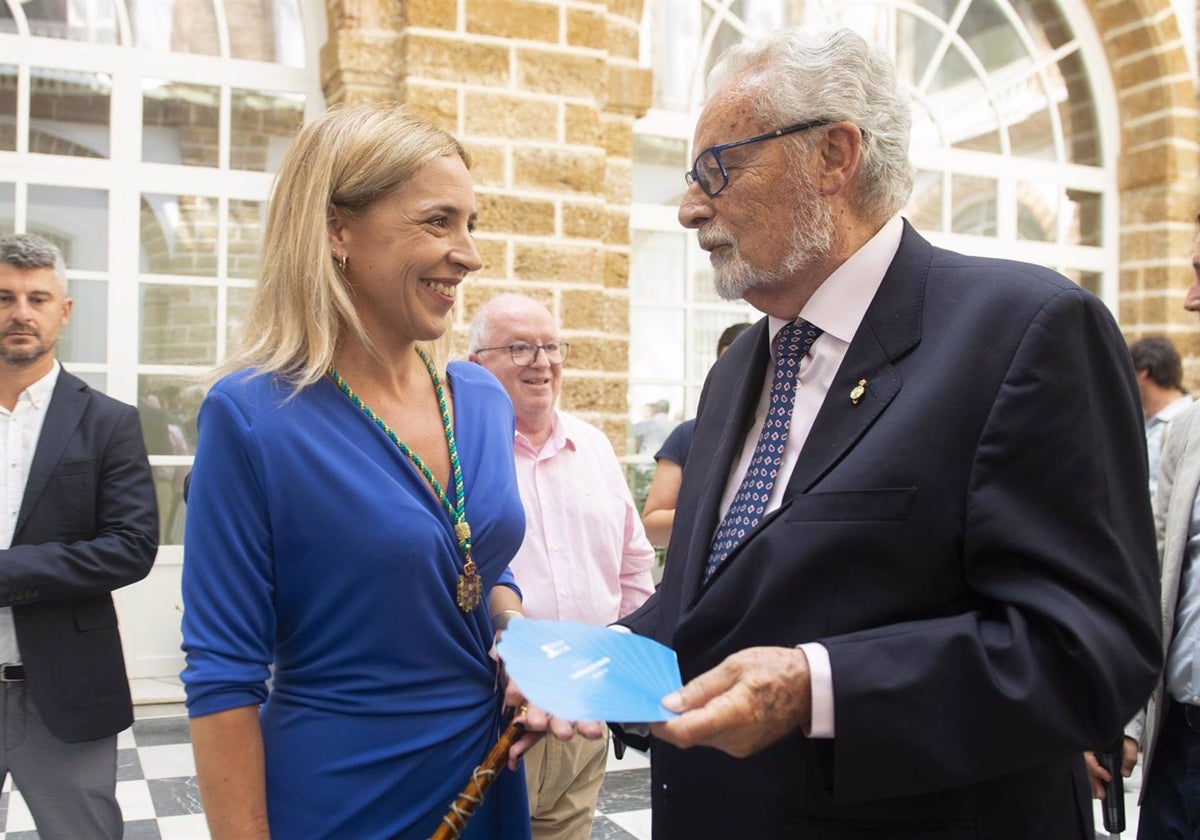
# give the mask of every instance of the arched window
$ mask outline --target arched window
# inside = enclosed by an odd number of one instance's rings
[[[324,40],[322,8],[311,22],[302,17],[297,0],[0,0],[0,233],[34,232],[60,244],[67,260],[74,315],[60,342],[59,358],[74,373],[117,398],[139,405],[158,484],[163,544],[178,544],[182,537],[181,481],[191,462],[197,404],[205,389],[200,377],[221,357],[240,324],[257,271],[257,249],[271,177],[286,145],[304,119],[323,110],[315,53]]]
[[[182,483],[192,461],[198,405],[206,387],[203,378],[238,331],[257,272],[257,252],[271,180],[282,151],[302,121],[324,110],[317,69],[317,49],[325,42],[323,7],[306,4],[304,17],[296,0],[0,0],[0,234],[29,231],[49,238],[63,249],[74,310],[57,352],[65,367],[114,397],[138,406],[156,483],[161,523],[160,550],[148,579],[115,593],[135,702],[179,699],[167,678],[180,670],[179,623],[183,520]]]
[[[655,71],[654,107],[635,127],[632,227],[630,422],[638,421],[646,404],[667,398],[678,417],[691,415],[720,331],[729,322],[759,317],[749,306],[722,302],[713,294],[708,259],[674,217],[690,162],[692,130],[703,103],[704,77],[724,47],[788,24],[820,29],[847,26],[890,52],[913,102],[914,126],[911,150],[917,183],[904,215],[934,243],[965,252],[1013,257],[1056,268],[1116,306],[1116,274],[1115,94],[1096,87],[1108,79],[1098,37],[1078,6],[1049,0],[696,0],[689,2],[647,4],[642,35],[643,61]],[[645,461],[654,453],[639,453],[633,459]]]

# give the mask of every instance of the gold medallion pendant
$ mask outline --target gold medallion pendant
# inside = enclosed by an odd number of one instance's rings
[[[470,613],[478,607],[482,599],[482,580],[476,571],[473,561],[468,561],[458,579],[456,596],[457,604],[463,612]]]

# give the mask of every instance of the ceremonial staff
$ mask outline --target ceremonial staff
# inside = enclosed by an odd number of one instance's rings
[[[505,766],[511,746],[525,733],[523,724],[510,722],[515,714],[511,709],[504,719],[507,725],[483,762],[474,769],[466,786],[458,795],[430,840],[457,840],[465,828],[467,822],[484,799],[485,793]],[[524,714],[524,706],[516,713]]]

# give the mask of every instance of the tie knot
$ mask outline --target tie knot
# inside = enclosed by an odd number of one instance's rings
[[[776,358],[785,358],[802,357],[807,354],[816,338],[822,333],[821,329],[799,318],[781,327],[774,340],[774,350]]]

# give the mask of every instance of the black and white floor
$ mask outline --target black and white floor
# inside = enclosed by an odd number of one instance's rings
[[[118,736],[118,796],[125,818],[125,840],[208,840],[209,836],[196,789],[194,765],[183,708],[178,704],[137,705],[134,727]],[[650,840],[649,763],[644,755],[628,750],[621,761],[610,756],[592,833],[593,840]],[[19,791],[12,790],[10,778],[0,794],[0,840],[36,840],[38,835]],[[1121,836],[1128,840],[1136,836],[1139,775],[1137,771],[1126,787],[1127,829]],[[1101,840],[1110,836],[1100,829],[1096,837]],[[1101,825],[1097,808],[1097,828]]]
[[[136,719],[132,727],[118,736],[118,797],[125,819],[125,840],[208,840],[209,836],[196,787],[194,765],[183,707],[177,703],[135,707]],[[610,760],[591,837],[609,840],[650,840],[649,763],[643,755],[629,750],[621,761]],[[34,840],[38,838],[32,818],[19,792],[12,789],[11,777],[0,792],[0,840]]]

